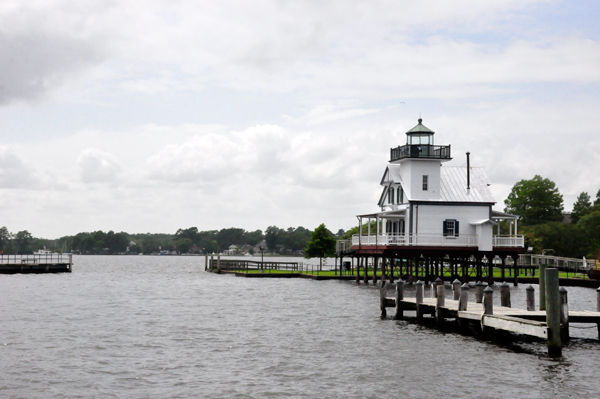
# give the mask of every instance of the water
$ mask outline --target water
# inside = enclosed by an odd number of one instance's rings
[[[548,359],[544,343],[524,339],[505,345],[453,333],[443,333],[408,321],[381,320],[378,307],[379,293],[375,288],[348,282],[295,279],[251,279],[204,273],[204,257],[98,256],[76,256],[73,274],[41,275],[0,275],[1,324],[0,335],[0,398],[286,398],[428,398],[432,397],[513,398],[596,397],[600,396],[600,348],[595,329],[571,329],[576,338],[565,349],[563,359]],[[594,309],[595,293],[592,289],[568,288],[571,309]],[[513,290],[513,304],[524,303],[524,285]]]

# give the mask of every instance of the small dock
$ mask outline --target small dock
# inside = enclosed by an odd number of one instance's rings
[[[417,322],[422,322],[427,314],[435,321],[437,328],[442,329],[448,319],[455,319],[459,332],[464,332],[473,326],[484,336],[492,338],[497,330],[536,337],[547,340],[549,354],[553,356],[561,356],[563,344],[569,340],[569,323],[579,323],[596,324],[600,338],[600,289],[596,291],[599,311],[578,311],[568,310],[567,289],[558,286],[558,269],[547,269],[539,293],[540,310],[535,311],[535,291],[530,285],[527,289],[527,309],[513,308],[511,305],[509,285],[505,283],[499,286],[502,306],[494,306],[493,299],[495,289],[480,282],[475,287],[475,302],[469,301],[470,286],[455,280],[452,285],[453,299],[445,298],[445,284],[439,278],[432,287],[432,298],[423,298],[424,282],[418,281],[415,285],[415,297],[404,298],[404,282],[400,280],[394,284],[388,284],[384,281],[380,290],[380,305],[383,318],[387,316],[386,308],[392,307],[396,309],[395,319],[403,319],[405,311],[415,311]]]
[[[2,254],[0,257],[0,274],[22,274],[63,273],[68,273],[72,272],[72,254],[58,254],[24,255],[8,255]]]

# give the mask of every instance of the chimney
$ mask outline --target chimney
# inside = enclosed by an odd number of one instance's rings
[[[467,189],[470,190],[470,152],[468,152],[466,153],[467,159]]]

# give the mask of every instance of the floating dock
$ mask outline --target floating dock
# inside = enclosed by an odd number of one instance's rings
[[[3,253],[0,257],[0,274],[27,274],[32,273],[36,274],[49,273],[68,273],[72,272],[72,254],[63,254],[19,255],[5,255]]]
[[[424,315],[431,315],[437,327],[442,328],[447,318],[457,320],[458,331],[465,331],[467,327],[474,324],[485,336],[492,336],[495,330],[506,331],[546,339],[548,344],[548,351],[550,355],[558,356],[562,355],[562,346],[569,338],[569,323],[581,323],[596,324],[600,335],[600,288],[597,292],[599,311],[572,311],[568,310],[567,290],[558,286],[558,269],[547,269],[539,293],[540,310],[536,311],[534,289],[530,285],[527,289],[527,310],[511,307],[509,284],[500,284],[501,306],[493,306],[494,289],[479,282],[475,287],[475,302],[469,302],[470,287],[466,284],[461,285],[458,280],[453,283],[454,298],[452,300],[445,298],[445,285],[439,278],[432,287],[432,298],[423,298],[423,282],[419,281],[416,284],[415,298],[404,298],[404,284],[401,280],[393,284],[383,282],[380,291],[380,305],[383,318],[387,316],[386,308],[392,307],[396,309],[395,319],[403,319],[405,311],[415,311],[417,321],[423,321]],[[390,286],[395,288],[394,296],[390,296]]]

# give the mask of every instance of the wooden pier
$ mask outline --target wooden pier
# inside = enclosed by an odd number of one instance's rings
[[[0,274],[25,274],[32,273],[36,274],[49,273],[71,273],[73,263],[71,254],[52,254],[30,255],[8,255],[2,254],[0,257]]]
[[[405,311],[415,311],[417,321],[423,321],[425,315],[430,315],[438,328],[442,328],[447,319],[456,319],[459,331],[465,331],[468,326],[474,326],[485,336],[493,336],[496,330],[506,331],[541,338],[547,340],[549,355],[562,356],[562,346],[569,338],[569,323],[583,323],[596,324],[600,335],[600,288],[597,292],[599,311],[573,311],[568,309],[567,290],[558,286],[558,269],[546,269],[545,274],[545,290],[540,290],[539,295],[540,310],[536,311],[534,305],[535,301],[534,290],[530,285],[527,289],[527,309],[512,308],[510,298],[510,290],[508,284],[500,285],[501,306],[493,306],[494,289],[481,283],[475,286],[475,302],[468,302],[470,287],[457,281],[453,282],[452,287],[454,294],[452,299],[445,298],[445,285],[439,278],[432,286],[432,298],[423,298],[424,283],[420,281],[416,283],[415,298],[404,298],[404,282],[400,280],[394,284],[387,284],[383,281],[380,293],[380,305],[383,318],[387,315],[386,308],[392,307],[396,309],[395,319],[403,319]],[[390,295],[390,287],[394,287],[393,295]]]

